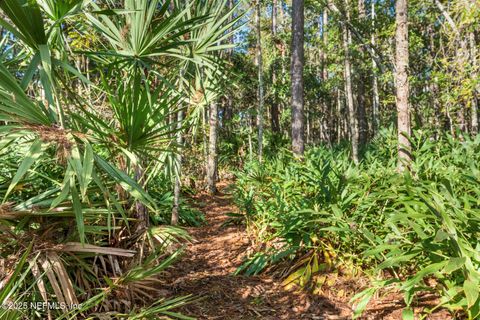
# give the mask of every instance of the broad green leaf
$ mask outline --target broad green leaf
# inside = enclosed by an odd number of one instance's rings
[[[479,291],[480,289],[478,281],[473,281],[470,277],[464,282],[463,286],[464,292],[467,300],[468,308],[471,308],[476,302],[479,297]]]
[[[464,266],[464,265],[466,261],[466,257],[461,257],[457,258],[450,258],[447,265],[445,267],[443,271],[444,273],[449,274],[455,271]]]

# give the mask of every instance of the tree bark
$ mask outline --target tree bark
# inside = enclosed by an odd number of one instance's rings
[[[226,101],[224,105],[224,111],[222,119],[222,123],[227,136],[231,134],[230,122],[233,116],[234,101],[231,90],[226,97]],[[228,61],[232,64],[232,58],[234,53],[234,49],[232,48],[228,50]],[[235,4],[235,0],[228,0],[228,10],[232,10]],[[234,45],[234,33],[228,39],[229,44]],[[232,21],[233,17],[231,15],[228,20],[229,24]]]
[[[323,44],[323,48],[320,54],[321,62],[321,80],[325,83],[328,79],[327,56],[328,40],[327,28],[328,24],[328,11],[325,7],[321,17],[321,36]],[[330,128],[331,119],[329,117],[329,109],[327,95],[324,95],[321,99],[321,105],[322,111],[320,117],[320,139],[331,144],[331,135],[330,137],[331,130],[327,130]]]
[[[341,118],[342,112],[342,108],[341,93],[338,87],[336,90],[336,112],[337,124],[337,128],[336,132],[337,136],[336,135],[337,140],[336,141],[338,145],[341,141],[342,137],[342,116]]]
[[[477,83],[474,89],[472,102],[471,113],[471,131],[474,136],[478,133],[478,107],[480,92],[480,84]],[[477,53],[477,45],[475,39],[475,34],[470,31],[469,38],[471,62],[473,67],[474,72],[472,74],[473,79],[478,79],[478,74]]]
[[[292,150],[295,155],[299,156],[303,156],[304,152],[304,129],[305,125],[304,114],[304,88],[303,77],[304,55],[304,0],[293,0],[292,4],[293,8],[292,17],[292,50],[291,73],[292,85],[291,83],[292,105]]]
[[[366,109],[365,88],[366,78],[364,72],[361,67],[358,70],[358,74],[359,82],[358,80],[357,101],[358,125],[359,134],[358,135],[358,143],[360,150],[365,146],[367,142],[368,132],[368,125],[366,113]],[[359,23],[365,23],[366,13],[364,0],[358,0]],[[361,60],[358,65],[361,65],[361,63],[365,57],[365,50],[363,45],[360,45],[360,56]]]
[[[263,153],[263,120],[264,98],[264,94],[263,71],[263,59],[261,37],[261,1],[257,0],[256,7],[256,29],[257,35],[256,56],[258,71],[258,101],[257,118],[258,140],[258,155],[259,161],[262,161]]]
[[[217,189],[216,187],[217,175],[217,149],[218,113],[218,108],[216,102],[211,102],[209,110],[209,141],[208,148],[209,150],[207,164],[207,188],[209,193],[212,194],[216,193]]]
[[[327,61],[328,57],[327,53],[328,43],[328,11],[326,7],[323,12],[322,23],[322,37],[324,48],[324,49],[322,53],[322,65],[323,79],[324,81],[328,80],[328,74]]]
[[[373,73],[373,78],[372,89],[373,93],[372,102],[372,130],[374,136],[380,125],[379,120],[379,112],[380,104],[378,86],[377,65],[376,60],[372,58]],[[375,26],[375,1],[371,1],[372,31],[372,35],[371,39],[372,47],[376,47]]]
[[[279,109],[278,100],[278,96],[277,92],[275,88],[277,80],[277,64],[275,61],[272,65],[272,77],[273,95],[273,99],[270,111],[271,117],[271,127],[273,133],[280,133]],[[276,43],[277,27],[277,21],[278,5],[277,0],[273,0],[272,5],[272,34]],[[273,51],[274,49],[274,60],[277,56],[277,51],[274,45]]]
[[[409,100],[409,92],[408,69],[409,60],[408,41],[408,7],[407,0],[396,0],[396,25],[395,44],[396,42],[395,55],[396,66],[395,73],[396,97],[397,113],[398,139],[398,170],[402,172],[409,168],[411,160],[411,145],[409,139],[411,132],[411,126]]]
[[[355,108],[353,95],[352,82],[352,72],[350,56],[351,35],[349,30],[344,23],[342,30],[343,34],[344,62],[345,89],[348,111],[348,116],[350,131],[350,136],[352,151],[352,159],[356,165],[359,163],[359,154],[358,139],[359,135],[357,114]],[[348,9],[348,0],[346,0],[346,6]],[[347,19],[349,19],[349,14],[347,9]]]

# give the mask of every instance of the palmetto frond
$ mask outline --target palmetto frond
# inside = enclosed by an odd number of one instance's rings
[[[190,297],[163,299],[151,304],[157,296],[155,285],[159,280],[158,276],[181,255],[181,241],[190,241],[188,233],[180,228],[157,226],[148,228],[149,214],[158,214],[157,201],[144,188],[179,148],[174,139],[178,130],[188,130],[195,122],[189,118],[182,120],[176,117],[179,110],[198,115],[207,103],[217,98],[218,92],[212,88],[223,67],[216,54],[229,46],[222,44],[237,20],[230,21],[224,14],[224,1],[214,1],[206,6],[202,1],[175,2],[155,0],[125,0],[121,3],[89,1],[0,0],[0,25],[10,38],[0,39],[0,48],[7,48],[0,55],[0,150],[2,156],[11,155],[0,173],[0,221],[1,247],[10,250],[20,261],[16,266],[8,265],[9,279],[0,278],[0,302],[24,298],[18,290],[22,288],[31,295],[27,299],[48,302],[82,303],[82,309],[40,312],[35,316],[64,319],[89,316],[107,312],[115,317],[154,318],[159,314],[174,318],[188,318],[171,310],[190,301]],[[96,46],[94,50],[80,51],[72,42],[71,32],[80,26],[83,32],[91,32]],[[18,318],[19,312],[0,310],[0,319]],[[11,38],[22,52],[16,58],[8,48]],[[192,99],[196,92],[203,92],[199,101]],[[36,184],[34,190],[23,191],[30,184]],[[137,228],[142,219],[146,220],[143,228]],[[14,65],[19,61],[23,62],[21,68]],[[92,102],[93,94],[101,98]],[[135,308],[135,302],[145,308]]]

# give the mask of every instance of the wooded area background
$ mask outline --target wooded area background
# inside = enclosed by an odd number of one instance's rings
[[[328,300],[338,278],[350,283],[335,294],[348,316],[377,315],[371,306],[390,292],[400,301],[403,319],[443,312],[453,318],[477,319],[480,314],[480,154],[479,122],[480,80],[480,2],[476,0],[320,0],[316,1],[158,0],[28,0],[1,0],[0,5],[0,183],[0,303],[52,301],[76,307],[55,309],[0,308],[0,319],[63,319],[103,317],[137,319],[167,317],[185,319],[189,305],[198,305],[195,291],[179,297],[172,293],[174,271],[183,267],[182,251],[201,255],[186,228],[203,236],[230,226],[250,241],[235,272],[244,276],[269,274],[277,281],[274,287],[293,288]],[[216,216],[197,202],[204,192],[212,204],[228,201],[234,212],[220,212],[221,225],[216,225]],[[197,275],[209,265],[202,262],[190,270]],[[421,298],[431,293],[432,304],[423,306]],[[219,304],[225,314],[233,307]],[[221,236],[208,240],[219,244]],[[207,313],[192,315],[209,319]],[[225,279],[233,282],[231,272]]]

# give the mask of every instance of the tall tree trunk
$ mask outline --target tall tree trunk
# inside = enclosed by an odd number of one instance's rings
[[[321,60],[321,78],[324,83],[328,80],[328,73],[327,62],[328,54],[327,56],[328,40],[327,28],[328,24],[328,12],[325,6],[321,19],[321,36],[323,44],[323,49],[320,54]],[[328,116],[329,112],[328,100],[325,94],[321,99],[321,105],[322,111],[320,117],[320,126],[322,134],[319,135],[323,141],[328,141],[329,145],[331,143],[331,139],[330,134],[328,128],[330,128],[331,119]]]
[[[305,107],[304,113],[305,113],[306,134],[306,142],[308,145],[311,141],[311,128],[310,119],[311,121],[310,112],[310,108],[308,104]]]
[[[218,120],[218,108],[216,102],[211,102],[209,110],[209,141],[208,148],[209,150],[207,164],[207,188],[209,193],[212,194],[216,193],[217,189],[216,187],[217,173],[217,158]]]
[[[224,111],[222,119],[222,122],[224,126],[226,134],[230,136],[230,123],[229,123],[233,116],[234,101],[233,100],[232,92],[229,91],[226,98],[226,102],[224,105]],[[234,49],[232,48],[228,50],[228,60],[231,65]],[[229,10],[232,10],[235,4],[235,0],[228,0],[228,6]],[[228,41],[230,45],[234,45],[234,33],[229,37]],[[232,21],[233,17],[232,15],[228,18],[229,23]]]
[[[477,83],[474,89],[471,110],[471,131],[474,136],[478,133],[478,106],[480,95],[480,84]],[[475,39],[475,34],[471,31],[469,35],[470,54],[470,58],[473,68],[474,72],[472,74],[473,79],[478,80],[478,74],[477,53],[477,47]]]
[[[208,165],[208,155],[209,153],[207,137],[208,137],[207,126],[208,125],[209,127],[209,110],[204,109],[203,111],[202,118],[203,123],[202,128],[203,133],[202,138],[202,142],[204,154],[204,163],[205,161],[203,168],[205,169],[203,173],[205,178],[207,177]]]
[[[456,53],[457,65],[458,70],[463,70],[469,62],[469,56],[468,39],[465,37],[461,37],[463,38],[459,41],[458,52]],[[463,139],[463,133],[467,132],[466,115],[466,108],[465,104],[459,103],[457,113],[457,124],[460,131],[460,139]],[[468,76],[463,72],[464,78],[468,78]]]
[[[271,117],[271,127],[273,133],[280,133],[279,109],[278,100],[278,94],[275,88],[277,80],[277,64],[275,60],[272,66],[272,77],[273,95],[273,99],[270,111]],[[278,5],[277,0],[273,0],[272,5],[272,33],[275,43],[277,40],[276,38],[277,34],[277,21]],[[274,45],[274,59],[276,60],[277,55],[277,51]]]
[[[380,125],[379,120],[379,112],[380,104],[378,86],[377,66],[376,59],[372,58],[373,75],[372,92],[373,90],[372,105],[372,130],[374,135],[378,129]],[[371,39],[372,47],[376,47],[375,24],[375,1],[371,1],[371,5],[372,27],[372,34]]]
[[[257,116],[258,138],[258,155],[259,161],[262,161],[263,153],[263,120],[264,98],[264,94],[263,71],[263,57],[262,53],[261,32],[261,1],[257,0],[256,7],[256,29],[257,35],[256,56],[258,71],[258,103]]]
[[[286,76],[287,72],[286,67],[287,69],[286,62],[286,43],[282,40],[280,40],[280,46],[281,54],[280,52],[281,60],[281,71],[280,82],[282,85],[286,85]],[[279,15],[278,24],[280,28],[284,31],[285,29],[285,13],[284,2],[283,0],[279,0],[280,13]],[[288,107],[289,107],[285,101],[280,101],[279,106],[280,113]]]
[[[409,139],[411,132],[411,127],[409,101],[409,92],[408,69],[409,60],[408,41],[408,8],[407,0],[396,0],[396,16],[395,53],[396,51],[395,59],[396,63],[395,74],[397,115],[398,137],[398,170],[401,172],[408,168],[411,161],[411,145]]]
[[[304,55],[304,0],[293,0],[292,4],[293,8],[292,15],[292,50],[291,73],[292,85],[291,83],[292,105],[292,149],[294,154],[301,157],[304,153],[304,129],[305,125],[304,114],[304,88],[303,77]]]
[[[323,12],[322,23],[322,37],[324,48],[323,52],[322,53],[322,63],[323,79],[324,81],[328,80],[328,74],[327,61],[328,57],[327,53],[328,43],[328,10],[326,6]]]
[[[355,108],[353,95],[352,82],[352,72],[350,56],[351,35],[349,30],[344,23],[342,29],[343,35],[343,45],[345,58],[344,59],[344,64],[345,88],[348,111],[348,115],[350,131],[350,137],[352,149],[352,158],[355,164],[359,164],[359,155],[358,136],[359,138],[358,125],[357,114]],[[346,8],[348,8],[348,0],[346,0]],[[349,13],[347,9],[347,19],[349,19]]]
[[[366,109],[365,88],[366,78],[364,72],[361,67],[358,70],[358,74],[359,82],[358,80],[357,101],[358,125],[359,134],[358,137],[358,143],[360,149],[364,147],[367,142],[368,130],[368,125],[366,113]],[[360,23],[365,23],[366,13],[364,0],[358,0],[358,5],[359,19]],[[363,44],[360,47],[360,54],[361,60],[359,66],[366,56],[366,54]]]
[[[171,219],[171,225],[177,225],[179,221],[179,208],[181,187],[182,165],[182,149],[178,149],[176,154],[177,174],[175,175],[174,190],[174,200]],[[181,130],[183,119],[183,111],[179,110],[177,114],[177,128],[178,132],[176,133],[177,137],[176,136],[177,148],[182,148],[183,138]]]
[[[252,136],[254,131],[253,128],[252,119],[249,115],[248,117],[248,122],[249,132],[248,137],[249,155],[249,161],[252,162],[253,160],[253,149]]]
[[[339,144],[341,142],[342,136],[342,105],[341,96],[341,92],[338,87],[336,90],[336,107],[337,127],[337,138],[336,142]]]

